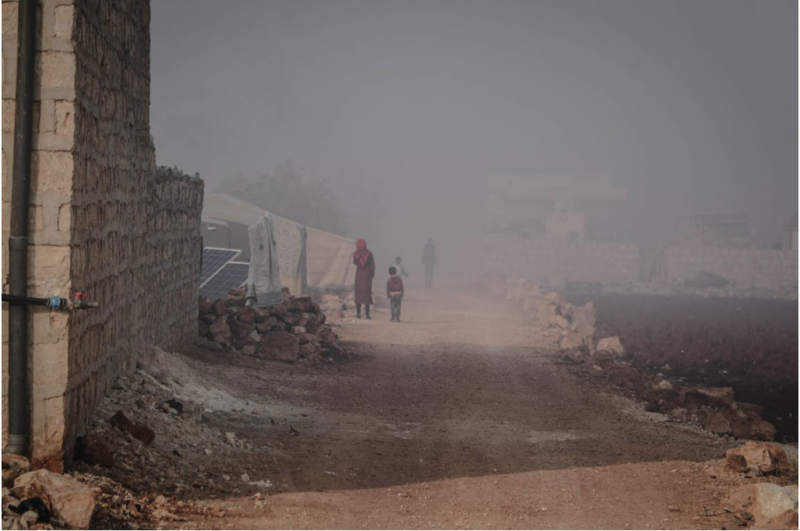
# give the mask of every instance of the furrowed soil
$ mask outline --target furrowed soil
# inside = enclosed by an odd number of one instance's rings
[[[353,355],[348,361],[318,366],[295,366],[198,349],[188,353],[190,366],[229,395],[252,407],[250,411],[219,411],[205,414],[202,428],[232,433],[247,447],[208,455],[183,450],[178,474],[195,476],[195,487],[181,492],[177,498],[192,501],[172,510],[177,518],[161,525],[196,528],[720,528],[737,524],[723,508],[723,498],[743,480],[723,471],[718,460],[733,443],[643,411],[642,407],[580,380],[560,366],[518,311],[484,294],[436,289],[430,291],[410,290],[403,304],[403,323],[389,323],[388,311],[374,311],[372,320],[346,322],[338,331]],[[213,477],[213,488],[205,484],[200,476]],[[191,486],[193,480],[180,477],[176,479]],[[183,422],[164,413],[166,421]]]
[[[581,304],[589,300],[594,302],[597,312],[598,337],[619,335],[635,366],[682,379],[694,385],[731,386],[738,401],[758,404],[764,407],[763,417],[775,425],[778,431],[776,441],[796,442],[798,434],[798,301],[676,296],[661,296],[603,293],[570,295],[570,302]]]

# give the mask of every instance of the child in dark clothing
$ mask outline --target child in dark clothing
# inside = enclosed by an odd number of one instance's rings
[[[404,289],[402,279],[397,274],[397,270],[393,265],[389,270],[390,277],[386,285],[387,296],[390,300],[391,314],[391,321],[396,322],[400,322],[400,315],[402,298],[404,293]]]

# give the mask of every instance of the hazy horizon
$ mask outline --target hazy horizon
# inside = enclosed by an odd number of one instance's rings
[[[405,253],[414,263],[428,235],[442,242],[482,230],[486,207],[485,180],[493,174],[602,176],[628,189],[628,203],[615,207],[619,228],[614,240],[646,243],[674,237],[681,217],[726,212],[748,214],[760,245],[776,243],[784,218],[797,214],[797,4],[789,1],[736,1],[550,0],[528,1],[415,0],[257,1],[160,0],[152,5],[151,125],[159,163],[202,174],[211,193],[225,176],[270,172],[288,159],[309,178],[325,178],[333,185],[348,216],[349,236],[366,235],[389,254]]]

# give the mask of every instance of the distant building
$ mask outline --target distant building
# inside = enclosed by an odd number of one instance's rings
[[[613,205],[624,203],[627,199],[627,192],[625,188],[611,185],[601,179],[591,179],[566,176],[542,176],[538,177],[510,176],[492,176],[487,181],[488,203],[488,227],[491,232],[539,232],[544,238],[580,241],[588,239],[609,240],[614,236],[610,233],[611,220],[615,212]]]
[[[711,215],[696,215],[694,226],[710,229],[719,235],[729,239],[739,244],[745,245],[749,244],[753,233],[749,223],[749,217],[745,214],[715,214]]]

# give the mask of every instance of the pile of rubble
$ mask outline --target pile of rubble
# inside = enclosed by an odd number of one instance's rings
[[[192,499],[230,495],[267,484],[259,462],[279,456],[280,441],[251,442],[244,434],[227,430],[228,419],[245,417],[254,423],[274,424],[278,430],[287,432],[292,428],[270,408],[239,389],[236,382],[223,381],[217,377],[215,366],[182,354],[164,351],[154,346],[146,346],[139,354],[136,371],[120,375],[89,421],[86,432],[76,443],[74,453],[74,469],[79,479],[101,489],[96,516],[113,528],[120,528],[120,522],[167,521],[177,521],[179,515],[193,506]],[[151,493],[158,493],[167,498],[161,498]]]
[[[552,289],[545,289],[526,280],[511,280],[491,283],[492,292],[521,304],[525,312],[531,317],[532,325],[538,327],[546,338],[561,349],[585,348],[590,352],[594,352],[594,342],[596,314],[593,304],[589,302],[582,306],[573,305],[567,302],[559,291]]]
[[[687,386],[679,379],[668,380],[661,372],[653,374],[632,367],[620,338],[615,336],[595,340],[596,312],[591,301],[579,307],[568,303],[559,291],[545,289],[526,280],[509,280],[494,277],[483,284],[495,294],[522,304],[533,323],[558,351],[558,362],[587,368],[589,373],[603,378],[611,385],[631,391],[636,398],[645,402],[648,410],[667,414],[672,421],[693,423],[719,435],[731,435],[738,438],[773,440],[776,434],[776,427],[761,418],[762,406],[736,401],[731,387],[713,387]]]
[[[245,306],[245,289],[230,290],[227,298],[218,300],[213,304],[206,298],[199,298],[199,338],[196,345],[212,350],[234,349],[245,355],[288,362],[328,360],[344,354],[337,335],[327,323],[327,316],[309,296],[285,298],[284,302],[268,308],[256,308]]]

